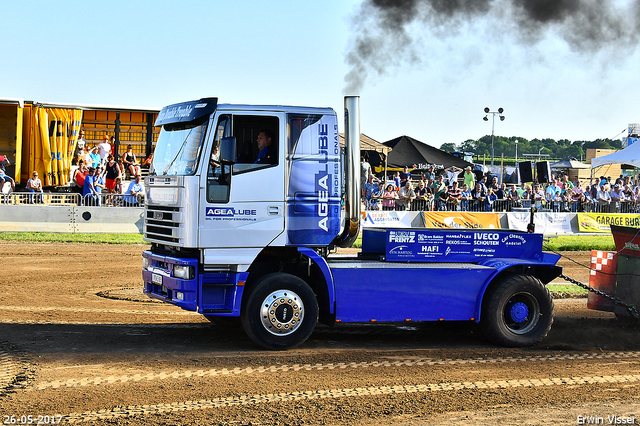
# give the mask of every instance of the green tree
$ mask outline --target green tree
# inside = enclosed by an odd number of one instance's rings
[[[467,139],[467,140],[461,143],[459,147],[460,151],[467,152],[472,152],[477,154],[477,143],[475,140],[471,139]]]
[[[443,143],[440,148],[441,150],[449,152],[456,151],[457,151],[456,144],[454,143]]]
[[[600,149],[621,149],[622,141],[618,139],[614,140],[608,139],[596,139],[592,141],[588,141],[578,140],[573,142],[567,139],[561,139],[557,141],[551,138],[535,139],[530,140],[517,136],[506,137],[494,135],[494,146],[495,158],[499,159],[503,153],[506,158],[513,158],[515,155],[515,140],[518,139],[518,156],[521,160],[524,154],[537,154],[539,153],[548,155],[550,159],[561,159],[569,157],[584,158],[587,149],[593,148]],[[468,152],[473,152],[481,158],[485,156],[490,159],[491,151],[491,135],[485,135],[476,140],[468,139],[456,145],[451,142],[445,146],[456,146],[457,150]]]

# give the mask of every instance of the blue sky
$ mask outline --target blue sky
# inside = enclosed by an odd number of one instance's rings
[[[0,98],[20,98],[33,101],[154,107],[202,97],[217,96],[222,103],[279,104],[332,107],[342,116],[345,77],[350,70],[346,59],[360,30],[357,24],[373,23],[372,17],[359,15],[361,0],[289,1],[167,1],[115,0],[104,2],[35,0],[30,2],[6,2],[2,5],[0,88]],[[456,24],[455,33],[444,35],[419,22],[407,26],[413,61],[390,48],[386,52],[382,74],[370,70],[356,94],[361,96],[361,131],[380,142],[405,134],[437,147],[446,142],[458,143],[491,133],[491,123],[482,121],[484,107],[505,109],[506,120],[495,124],[496,135],[578,140],[618,137],[630,122],[640,122],[636,96],[640,74],[640,59],[635,45],[611,46],[589,53],[572,50],[557,28],[552,27],[532,43],[523,43],[509,25],[483,17]]]

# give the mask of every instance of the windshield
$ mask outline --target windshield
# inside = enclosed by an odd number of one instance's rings
[[[159,135],[154,154],[153,164],[155,172],[159,175],[193,175],[196,171],[199,156],[206,132],[208,123],[208,120],[201,124],[176,128],[169,125],[164,125]]]

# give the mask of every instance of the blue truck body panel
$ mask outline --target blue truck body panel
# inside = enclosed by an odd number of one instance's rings
[[[326,283],[328,310],[339,322],[400,321],[479,321],[483,296],[493,279],[502,272],[515,267],[533,268],[538,267],[553,269],[560,256],[542,252],[542,235],[502,230],[368,229],[363,231],[363,252],[370,259],[323,257],[313,248],[297,247],[298,252],[312,260],[320,270]],[[198,260],[156,255],[147,251],[142,255],[150,260],[150,268],[142,271],[146,294],[150,296],[204,315],[239,316],[244,285],[250,273],[196,273],[195,279],[187,280],[172,276],[174,265],[190,265],[198,272]],[[175,296],[182,292],[180,300]]]
[[[334,277],[337,303],[336,319],[346,322],[391,321],[404,321],[471,320],[477,318],[479,298],[487,278],[495,272],[494,268],[469,264],[426,264],[420,265],[401,263],[359,262],[361,266],[355,267],[353,262],[345,261],[329,262]]]
[[[317,264],[323,275],[327,284],[327,290],[329,305],[329,313],[334,315],[335,311],[335,287],[333,277],[329,266],[326,261],[326,259],[321,256],[314,250],[309,248],[303,247],[298,247],[298,251],[302,254],[310,258]]]
[[[243,292],[248,273],[204,273],[200,275],[198,291],[200,301],[198,312],[204,314],[215,314],[221,316],[239,316]]]

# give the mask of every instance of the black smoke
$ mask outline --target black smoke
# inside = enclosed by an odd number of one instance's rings
[[[411,34],[430,34],[440,38],[454,37],[461,25],[480,20],[491,20],[492,26],[511,32],[512,38],[522,44],[534,44],[551,32],[565,41],[572,51],[583,53],[594,53],[608,47],[629,53],[629,49],[635,49],[639,41],[640,0],[629,0],[625,2],[611,0],[364,0],[358,12],[352,17],[354,32],[346,58],[350,70],[345,78],[345,93],[356,94],[370,74],[383,75],[391,68],[404,63],[418,63],[424,61],[425,47]]]

